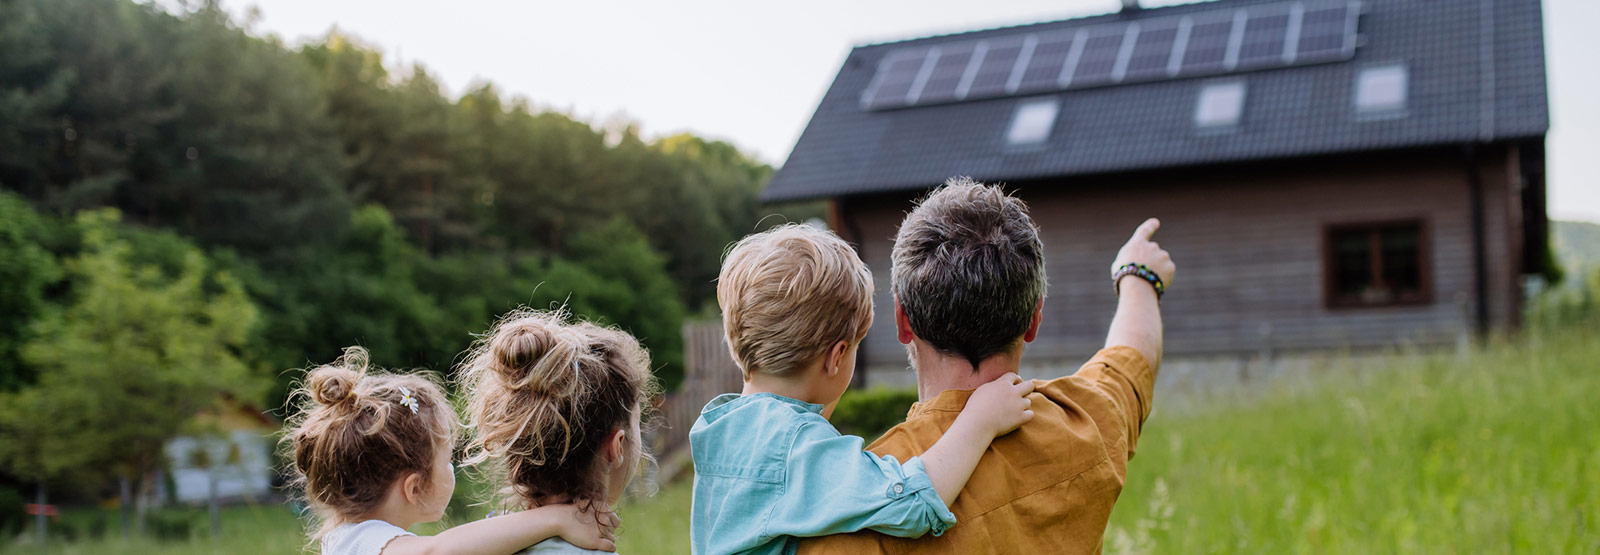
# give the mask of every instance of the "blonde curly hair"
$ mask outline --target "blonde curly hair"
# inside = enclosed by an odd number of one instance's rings
[[[370,368],[367,350],[350,346],[336,362],[310,369],[304,382],[291,393],[289,403],[299,409],[289,422],[280,443],[289,461],[292,482],[315,512],[310,535],[314,542],[340,524],[357,521],[371,514],[381,504],[391,484],[415,472],[425,480],[430,480],[437,449],[454,447],[459,420],[442,389],[431,375],[421,373],[393,374]],[[408,394],[415,404],[403,404]]]
[[[604,473],[599,471],[598,455],[613,432],[629,429],[632,419],[643,419],[658,388],[651,374],[649,354],[631,334],[587,322],[568,323],[564,310],[538,311],[523,308],[503,316],[476,344],[459,370],[460,388],[467,396],[468,439],[466,463],[496,482],[510,485],[499,493],[498,505],[510,509],[530,508],[549,503],[572,502],[583,504],[606,501],[609,492]],[[629,437],[630,446],[643,462],[650,460],[637,437]]]

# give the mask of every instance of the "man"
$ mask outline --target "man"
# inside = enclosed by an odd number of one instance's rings
[[[870,532],[813,539],[802,544],[800,553],[1099,553],[1105,528],[1126,476],[1126,467],[1151,406],[1154,379],[1160,361],[1162,334],[1158,297],[1173,277],[1174,265],[1168,254],[1150,240],[1160,223],[1153,218],[1140,225],[1112,265],[1119,302],[1104,348],[1072,375],[1038,382],[1031,400],[1036,416],[1013,434],[994,440],[952,508],[958,523],[943,535],[904,540]],[[957,177],[928,196],[904,219],[894,245],[891,278],[897,332],[917,373],[920,400],[902,422],[868,448],[875,453],[904,459],[927,450],[952,423],[974,388],[1005,373],[1017,372],[1024,345],[1037,338],[1046,288],[1044,250],[1024,203],[999,189]]]

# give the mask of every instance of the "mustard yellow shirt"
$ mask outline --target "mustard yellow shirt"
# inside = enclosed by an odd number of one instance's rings
[[[1127,461],[1132,457],[1141,427],[1150,411],[1155,374],[1143,357],[1131,347],[1112,347],[1100,351],[1074,374],[1048,381],[1036,380],[1032,406],[1036,417],[1016,431],[993,441],[951,509],[959,523],[941,535],[907,539],[867,531],[802,541],[799,554],[922,553],[976,554],[1099,553],[1111,510],[1125,482]],[[904,459],[924,453],[950,428],[972,391],[946,391],[931,400],[913,405],[905,422],[893,428],[867,448],[876,454]]]

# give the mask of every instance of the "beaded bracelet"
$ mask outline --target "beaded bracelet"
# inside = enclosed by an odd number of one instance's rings
[[[1145,265],[1136,263],[1129,263],[1121,266],[1112,272],[1112,278],[1115,292],[1120,297],[1120,278],[1131,275],[1145,280],[1151,284],[1155,290],[1158,300],[1164,295],[1165,284],[1158,274]]]

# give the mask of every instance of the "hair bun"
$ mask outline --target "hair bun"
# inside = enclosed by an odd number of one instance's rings
[[[337,405],[353,399],[355,395],[355,386],[360,377],[357,373],[347,368],[332,366],[326,366],[313,371],[310,378],[309,388],[318,403],[325,405]]]
[[[331,406],[353,401],[356,396],[355,389],[367,366],[368,356],[366,350],[360,347],[348,347],[340,358],[332,364],[312,370],[308,379],[308,388],[318,403]]]
[[[544,314],[535,313],[519,315],[497,327],[489,342],[490,357],[496,370],[505,381],[519,388],[526,388],[531,391],[560,395],[570,395],[577,387],[578,360],[583,344],[582,337],[575,337],[575,331],[560,322],[561,313]]]

